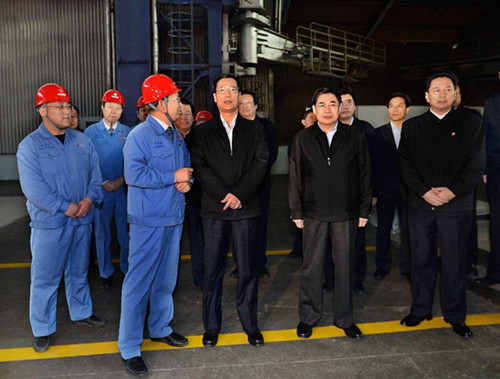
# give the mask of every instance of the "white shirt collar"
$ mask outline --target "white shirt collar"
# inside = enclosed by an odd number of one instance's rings
[[[162,128],[166,131],[169,126],[172,126],[170,125],[169,125],[163,121],[159,119],[158,118],[151,115],[151,117],[155,119],[162,127]]]
[[[435,115],[438,119],[442,120],[451,110],[451,109],[447,112],[441,115],[440,115],[436,113],[431,109],[430,108],[430,112]]]

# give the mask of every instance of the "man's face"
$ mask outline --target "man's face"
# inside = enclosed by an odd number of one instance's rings
[[[239,91],[237,86],[237,82],[232,78],[224,78],[219,80],[216,87],[214,95],[214,100],[218,108],[221,113],[231,113],[237,111],[238,107],[239,99]]]
[[[70,126],[68,126],[72,129],[77,129],[79,125],[79,117],[77,112],[74,108],[71,110],[70,117]]]
[[[137,108],[137,117],[141,123],[145,121],[148,114],[149,113],[147,108],[144,106]]]
[[[395,97],[390,100],[390,101],[388,105],[388,111],[389,117],[392,122],[396,122],[403,121],[409,110],[409,107],[406,107],[406,104],[404,98],[400,97]]]
[[[177,120],[180,116],[181,112],[181,105],[180,98],[178,92],[175,93],[167,97],[168,101],[162,100],[164,103],[166,107],[165,109],[173,120]],[[163,108],[158,108],[161,109]]]
[[[190,130],[193,124],[193,116],[190,105],[181,103],[181,110],[180,117],[177,119],[176,124],[179,130],[183,135],[188,133]]]
[[[312,111],[307,114],[306,118],[301,121],[304,127],[304,128],[308,128],[312,126],[316,121],[317,119],[314,113]]]
[[[122,105],[117,103],[106,102],[102,107],[103,115],[104,119],[110,124],[115,124],[121,116],[123,109]]]
[[[240,96],[239,105],[239,112],[241,116],[247,119],[251,120],[255,119],[258,106],[254,104],[253,96],[249,94],[244,94]]]
[[[330,93],[326,93],[318,96],[316,103],[313,107],[313,111],[321,127],[325,128],[329,128],[334,127],[339,117],[339,102],[335,95]]]
[[[444,114],[450,110],[455,99],[455,89],[453,83],[451,79],[447,77],[439,77],[432,80],[430,84],[429,89],[425,94],[425,100],[429,103],[431,110],[438,114]]]
[[[340,109],[340,118],[343,120],[349,120],[354,115],[356,108],[356,106],[353,97],[349,94],[342,94],[341,97],[342,103]]]
[[[60,131],[67,129],[70,125],[71,121],[71,104],[64,102],[53,102],[44,105],[41,107],[39,109],[40,114],[44,120],[44,124],[46,118],[48,118],[47,123],[51,123],[54,127]]]

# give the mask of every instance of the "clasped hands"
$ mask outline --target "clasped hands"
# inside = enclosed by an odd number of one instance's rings
[[[104,190],[108,192],[114,192],[120,189],[125,183],[125,181],[123,177],[121,177],[114,180],[107,180],[103,185]]]
[[[86,216],[90,211],[92,206],[92,200],[88,198],[85,198],[80,201],[78,205],[76,203],[72,202],[71,201],[70,205],[64,214],[69,217],[74,218],[72,219],[82,218]]]
[[[297,228],[302,229],[304,228],[304,220],[302,219],[292,219],[292,220],[295,224]],[[368,219],[369,218],[360,218],[362,217],[358,218],[358,227],[364,227],[367,225]]]
[[[193,170],[194,169],[187,167],[185,167],[175,171],[175,187],[178,191],[182,193],[186,193],[190,190],[191,186],[191,181]]]
[[[436,207],[441,206],[447,203],[455,197],[455,195],[449,188],[445,187],[433,187],[422,196],[425,201],[431,205]]]

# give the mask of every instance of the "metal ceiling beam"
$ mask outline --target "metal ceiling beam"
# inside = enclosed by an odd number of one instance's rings
[[[369,38],[380,24],[384,18],[395,2],[397,0],[389,0],[386,4],[384,8],[379,15],[374,23],[371,27],[367,34],[366,33],[365,38]]]

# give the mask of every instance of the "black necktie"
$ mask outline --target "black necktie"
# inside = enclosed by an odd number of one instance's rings
[[[173,134],[172,127],[170,126],[168,126],[166,132],[167,130],[167,133],[172,141],[173,141]]]
[[[114,131],[114,128],[111,126],[109,129],[109,134],[112,135],[113,135]]]

